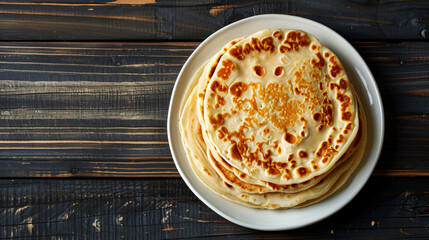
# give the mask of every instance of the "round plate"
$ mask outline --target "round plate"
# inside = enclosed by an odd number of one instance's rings
[[[306,226],[329,216],[343,207],[354,198],[368,180],[376,164],[381,150],[384,133],[384,114],[380,95],[375,81],[368,67],[355,49],[343,38],[338,34],[325,26],[310,20],[298,17],[285,15],[269,14],[247,18],[229,25],[219,30],[206,39],[193,53],[186,62],[179,74],[173,90],[170,102],[167,127],[170,149],[177,168],[183,179],[196,196],[215,212],[234,223],[246,227],[261,230],[286,230]],[[346,184],[337,192],[320,202],[307,207],[296,209],[273,210],[255,209],[240,205],[227,200],[213,192],[201,183],[193,171],[189,162],[181,139],[179,127],[179,109],[189,82],[199,66],[212,56],[225,44],[233,39],[254,33],[262,29],[285,28],[302,30],[311,34],[318,38],[320,42],[334,52],[339,58],[342,63],[360,98],[367,117],[368,125],[368,139],[364,157],[359,167]]]

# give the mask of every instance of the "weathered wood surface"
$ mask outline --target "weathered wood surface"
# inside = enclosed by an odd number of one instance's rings
[[[198,44],[194,42],[157,43],[33,42],[2,42],[0,49],[0,177],[75,176],[99,176],[146,177],[150,176],[179,177],[170,155],[166,133],[166,118],[171,91],[177,75],[183,64]],[[429,176],[429,57],[429,42],[352,42],[363,56],[372,70],[380,88],[384,103],[386,116],[386,136],[383,152],[375,174],[386,176]]]
[[[212,0],[199,1],[191,0],[180,1],[150,0],[65,0],[61,1],[47,0],[30,1],[24,0],[2,0],[0,4],[0,40],[175,40],[198,41],[205,38],[215,31],[228,24],[253,15],[272,13],[287,14],[301,16],[317,21],[330,27],[348,39],[429,39],[429,6],[426,1],[411,0],[399,1],[382,0],[368,1],[361,0],[355,1],[328,0],[322,1],[251,1],[230,0],[226,1]]]
[[[221,239],[315,239],[340,238],[373,239],[429,238],[429,82],[429,4],[425,1],[390,1],[386,0],[366,1],[245,1],[231,0],[227,1],[77,0],[52,1],[2,0],[0,4],[0,45],[0,179],[0,238],[107,239],[115,237],[129,239],[186,239],[203,237]],[[240,227],[222,218],[199,201],[179,177],[171,158],[166,135],[166,118],[171,91],[180,68],[201,40],[225,25],[247,17],[265,13],[291,14],[315,20],[332,28],[352,42],[373,71],[383,98],[386,116],[386,132],[384,148],[375,172],[364,188],[352,202],[330,218],[308,227],[286,232],[259,232]],[[17,177],[81,177],[77,178],[16,178]],[[50,40],[81,41],[75,42],[48,42]],[[128,177],[112,179],[83,177]],[[115,42],[90,42],[93,40],[106,40]],[[129,39],[137,42],[117,42]],[[139,178],[135,177],[164,177],[160,178]]]
[[[372,177],[355,199],[342,210],[325,220],[305,228],[284,232],[263,232],[250,230],[231,223],[212,211],[195,197],[181,179],[109,179],[82,180],[76,179],[34,179],[0,180],[0,239],[6,239],[23,237],[65,239],[123,239],[186,239],[203,237],[219,239],[260,239],[264,238],[277,239],[325,239],[329,238],[366,239],[402,239],[406,238],[425,239],[429,237],[429,195],[427,178],[396,178]]]

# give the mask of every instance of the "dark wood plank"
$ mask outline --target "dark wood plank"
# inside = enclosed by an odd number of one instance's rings
[[[344,239],[401,239],[408,238],[427,239],[429,235],[429,217],[428,178],[383,178],[373,177],[353,201],[337,213],[325,220],[305,228],[282,232],[261,232],[240,227],[227,221],[212,211],[195,197],[181,179],[169,179],[80,180],[30,179],[0,180],[0,238],[5,239],[24,237],[33,237],[95,239],[121,238],[130,239],[185,239],[203,237],[222,239],[259,239],[263,238],[276,239],[326,239],[334,237]]]
[[[385,0],[369,1],[342,1],[338,0],[318,1],[241,1],[237,0],[219,1],[208,0],[202,1],[188,0],[182,1],[160,0],[84,0],[78,1],[68,0],[64,1],[42,0],[36,1],[18,0],[2,0],[0,4],[0,39],[5,40],[152,40],[202,40],[215,31],[228,24],[250,16],[272,13],[302,16],[319,22],[332,28],[348,39],[429,39],[429,4],[425,1],[412,0],[398,1]]]
[[[183,64],[198,44],[193,42],[181,43],[131,43],[11,42],[2,42],[0,46],[0,166],[0,177],[75,176],[111,176],[134,177],[160,176],[169,177],[178,175],[170,155],[166,133],[166,118],[171,91],[177,75]],[[363,56],[372,70],[379,85],[385,106],[386,120],[386,140],[376,174],[386,176],[429,176],[429,106],[428,102],[429,84],[429,42],[353,42],[354,46]]]

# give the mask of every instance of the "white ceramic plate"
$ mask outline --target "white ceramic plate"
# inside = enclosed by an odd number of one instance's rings
[[[384,113],[380,95],[375,81],[368,67],[355,49],[343,38],[335,32],[325,26],[313,21],[295,16],[270,14],[247,18],[224,27],[207,38],[193,53],[184,65],[178,77],[173,90],[170,102],[167,127],[170,149],[177,168],[183,179],[196,196],[214,211],[223,217],[239,225],[260,230],[286,230],[305,226],[314,223],[331,215],[343,207],[354,198],[368,180],[376,164],[381,150],[384,133]],[[231,40],[243,36],[248,35],[260,30],[270,28],[285,28],[302,30],[316,36],[322,44],[329,48],[339,57],[362,102],[368,121],[368,140],[363,161],[352,177],[342,189],[323,201],[307,207],[298,209],[273,210],[253,209],[229,201],[213,192],[200,182],[190,166],[181,140],[179,126],[179,110],[188,84],[193,75],[200,65],[213,55],[225,44]]]

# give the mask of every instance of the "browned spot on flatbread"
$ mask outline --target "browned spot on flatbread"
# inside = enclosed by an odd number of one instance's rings
[[[341,110],[340,108],[342,120],[346,121],[350,121],[352,116],[352,113],[348,111],[347,112],[347,108],[351,105],[351,99],[348,95],[344,94],[337,93],[337,95],[336,99],[340,101],[341,103]]]
[[[266,37],[261,40],[261,44],[263,49],[264,50],[271,53],[274,53],[275,49],[274,43],[273,42],[273,38],[271,37]]]
[[[340,93],[337,93],[336,98],[338,100],[341,102],[344,102],[344,95]]]
[[[296,171],[299,176],[302,177],[306,175],[307,175],[308,171],[309,172],[307,168],[305,167],[299,167]]]
[[[250,44],[249,43],[245,43],[244,46],[243,50],[244,54],[248,55],[249,54],[254,50]]]
[[[317,158],[318,157],[322,157],[323,155],[326,151],[328,147],[328,141],[323,141],[321,144],[321,145],[316,153]]]
[[[221,106],[225,105],[226,101],[225,100],[222,96],[218,95],[216,95],[216,102],[215,107],[216,109],[220,107]]]
[[[232,145],[234,146],[231,146],[230,151],[231,157],[236,160],[242,160],[242,156],[241,156],[240,152],[239,152],[236,144]]]
[[[297,142],[297,138],[292,134],[287,132],[285,135],[285,141],[291,144],[293,144]]]
[[[218,91],[221,92],[226,92],[227,88],[227,86],[223,84],[222,84],[218,81],[213,81],[210,87],[210,89],[214,92]]]
[[[275,148],[279,147],[278,146],[278,142],[279,141],[275,140],[274,139],[272,147]]]
[[[264,131],[264,135],[267,135],[270,131],[270,129],[268,128],[264,128],[263,133]]]
[[[334,83],[330,83],[330,89],[331,91],[335,89],[333,88],[337,88],[338,91],[340,88],[340,86],[338,84]]]
[[[283,42],[285,47],[281,48],[280,47],[280,52],[283,52],[298,51],[300,46],[301,47],[307,46],[311,43],[308,40],[307,35],[304,33],[303,33],[296,31],[290,31],[287,35],[285,41]]]
[[[344,134],[348,134],[348,133],[351,129],[352,127],[352,123],[348,123],[343,131]]]
[[[337,76],[341,73],[342,69],[335,56],[331,56],[329,60],[332,64],[332,66],[330,68],[330,72],[331,76],[335,78]]]
[[[218,131],[218,138],[220,139],[224,139],[226,135],[221,131]]]
[[[283,175],[282,178],[288,180],[290,179],[290,175],[291,174],[287,173]],[[287,168],[286,171],[289,171]]]
[[[314,121],[319,122],[320,121],[322,117],[320,113],[315,113],[313,116]]]
[[[338,143],[342,143],[344,140],[344,135],[340,134],[339,133],[338,139],[335,141]]]
[[[308,153],[304,150],[300,150],[298,154],[299,157],[302,158],[307,158],[308,157]]]
[[[283,39],[283,35],[281,31],[276,31],[272,34],[273,36],[274,37],[278,39],[278,40],[282,40]]]
[[[314,55],[316,55],[317,59],[318,60],[314,59],[311,60],[311,64],[312,64],[314,68],[320,68],[324,67],[326,62],[323,57],[321,53],[319,52],[318,52]]]
[[[225,117],[229,116],[230,114],[227,113],[221,114],[220,113],[215,116],[217,117],[210,116],[209,119],[210,122],[215,129],[220,125],[223,125],[225,122]]]
[[[263,66],[259,65],[255,65],[254,67],[253,65],[253,70],[256,75],[261,77],[265,75],[265,70]]]
[[[228,59],[222,61],[222,67],[218,70],[217,74],[217,78],[218,77],[224,80],[228,79],[231,74],[236,68],[235,64],[230,60]]]
[[[277,66],[274,70],[274,75],[276,76],[280,76],[282,75],[284,70],[283,66]]]
[[[341,83],[339,85],[341,89],[342,89],[346,90],[348,86],[347,81],[343,78],[341,78],[339,83]]]
[[[347,95],[345,93],[344,97],[344,101],[341,104],[341,112],[345,112],[348,107],[351,106],[351,98]]]
[[[248,89],[248,85],[246,83],[242,82],[236,82],[232,84],[229,89],[230,94],[238,98],[239,97]]]
[[[286,163],[288,162],[275,162],[275,163],[277,167],[278,168],[282,169],[286,168],[288,164]]]
[[[290,52],[290,48],[286,47],[288,46],[280,45],[279,48],[279,52],[285,54],[283,53]]]
[[[345,121],[350,121],[352,116],[352,113],[350,112],[343,112],[342,115],[341,119]]]
[[[273,167],[272,167],[268,169],[268,174],[272,175],[276,175],[280,174],[280,172],[277,168]]]
[[[245,58],[245,54],[243,53],[243,49],[241,45],[237,45],[233,47],[229,50],[230,55],[235,58],[239,60],[243,60]]]
[[[261,44],[258,38],[251,38],[251,44],[252,48],[258,52],[261,52],[262,46],[261,48]]]
[[[291,163],[290,166],[291,169],[294,169],[296,167],[297,163],[295,160],[293,160],[289,163]]]
[[[301,91],[297,88],[299,87],[296,87],[294,88],[296,95],[300,95],[301,93]]]

